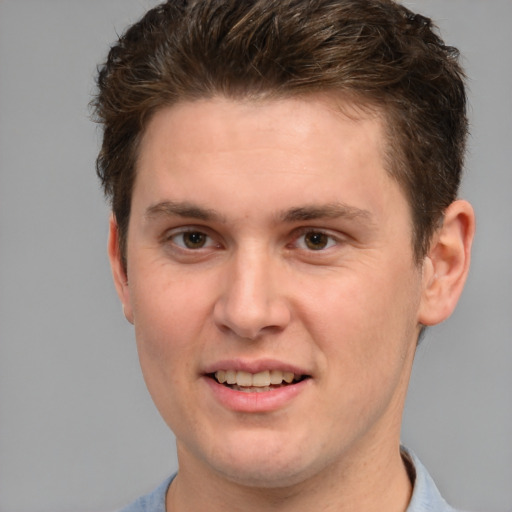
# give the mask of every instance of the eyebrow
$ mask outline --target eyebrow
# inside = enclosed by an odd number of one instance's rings
[[[308,221],[327,218],[343,218],[367,221],[372,224],[372,214],[367,210],[348,205],[341,203],[327,203],[329,204],[311,205],[291,208],[278,213],[276,218],[280,221],[289,223],[303,221]],[[170,201],[162,201],[147,208],[144,216],[148,219],[160,217],[171,217],[176,216],[186,218],[190,218],[205,221],[225,221],[225,217],[215,210],[202,207],[187,201],[180,202]]]
[[[302,207],[292,208],[283,212],[280,216],[283,221],[288,222],[307,221],[325,218],[336,218],[359,219],[372,222],[372,215],[369,210],[362,209],[341,203],[329,203],[327,204],[306,206]]]
[[[218,221],[224,218],[214,210],[201,207],[193,203],[185,201],[183,202],[163,201],[146,208],[145,216],[148,220],[157,217],[169,217],[176,216],[186,218],[190,218],[205,221]]]

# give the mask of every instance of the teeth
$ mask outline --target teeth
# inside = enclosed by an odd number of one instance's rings
[[[215,377],[218,382],[222,384],[234,385],[244,387],[251,387],[266,388],[272,385],[280,385],[284,382],[290,384],[297,378],[293,372],[285,372],[277,370],[267,370],[254,374],[244,371],[224,370],[220,370],[215,373]]]
[[[227,379],[226,378],[226,371],[222,370],[216,372],[215,376],[219,383],[225,383]]]
[[[266,387],[270,386],[271,382],[270,373],[269,371],[264,371],[256,374],[252,375],[252,386],[259,387]]]
[[[236,384],[240,386],[247,387],[249,387],[253,385],[253,378],[252,374],[249,373],[244,371],[238,371],[236,375]]]
[[[284,372],[283,375],[283,380],[284,378],[285,382],[290,383],[293,381],[294,377],[294,373],[292,372]]]
[[[282,383],[283,377],[283,372],[275,370],[270,371],[270,383],[274,385],[278,385]]]

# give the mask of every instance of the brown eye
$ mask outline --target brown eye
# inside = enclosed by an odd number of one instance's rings
[[[204,249],[202,248],[213,247],[215,244],[211,237],[203,232],[199,231],[189,230],[191,231],[186,230],[184,231],[178,232],[168,237],[167,240],[171,242],[175,245],[183,249],[191,250]]]
[[[186,232],[181,235],[183,242],[184,246],[189,249],[198,249],[204,247],[207,241],[208,237],[203,233],[190,231],[192,232]]]
[[[311,250],[320,250],[324,249],[329,246],[329,242],[331,241],[331,237],[324,233],[320,232],[309,232],[304,235],[304,242],[307,248]]]

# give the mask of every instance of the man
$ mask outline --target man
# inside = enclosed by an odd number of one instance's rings
[[[227,0],[191,2],[172,0],[152,10],[121,37],[99,73],[96,112],[105,129],[98,162],[98,172],[112,204],[109,251],[115,284],[127,319],[134,324],[142,371],[154,402],[177,439],[179,471],[153,493],[136,501],[127,511],[313,510],[388,511],[450,510],[416,456],[399,446],[401,417],[416,345],[424,327],[441,322],[452,313],[467,277],[475,218],[470,204],[457,199],[467,126],[463,77],[455,49],[445,46],[428,20],[389,0]]]

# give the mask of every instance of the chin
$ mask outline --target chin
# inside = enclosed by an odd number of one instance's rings
[[[275,465],[273,460],[268,460],[263,464],[239,465],[235,466],[232,464],[228,467],[216,467],[217,471],[226,479],[240,485],[247,487],[272,489],[292,487],[301,483],[312,475],[313,471],[309,474],[305,471],[295,467],[284,466],[280,464]]]
[[[217,454],[210,462],[214,470],[224,478],[237,484],[248,487],[267,488],[284,488],[300,484],[320,471],[323,466],[322,461],[308,460],[308,455],[304,449],[309,444],[301,443],[298,447],[296,443],[282,441],[271,443],[257,443],[253,439],[249,449],[247,449],[247,442],[243,448],[238,449],[234,446],[230,449]]]

